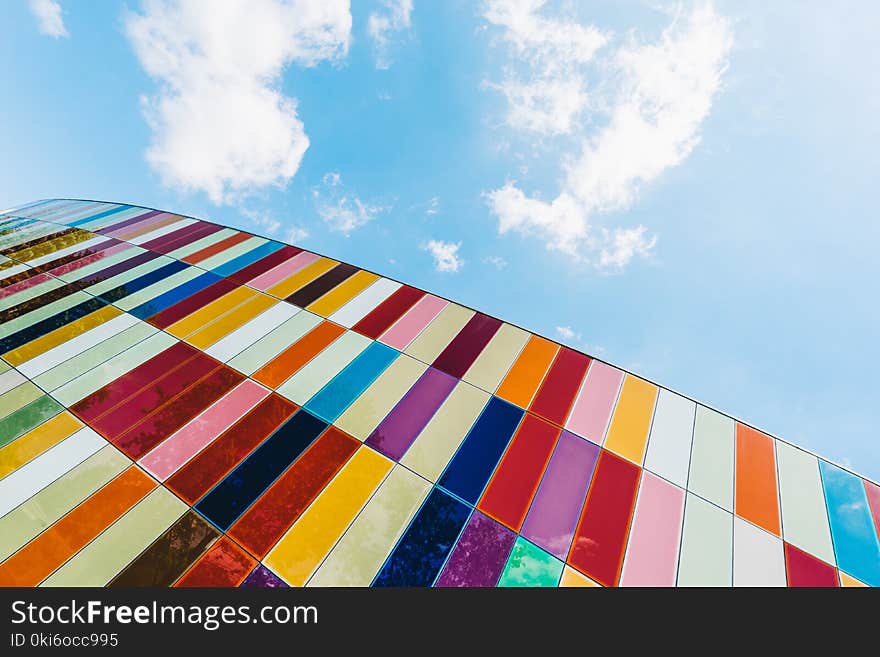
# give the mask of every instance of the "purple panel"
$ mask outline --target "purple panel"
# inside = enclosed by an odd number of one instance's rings
[[[264,565],[260,564],[255,568],[239,586],[245,588],[285,588],[288,586],[284,582],[268,569]]]
[[[163,213],[164,212],[156,210],[154,211],[149,211],[135,216],[121,222],[104,227],[94,232],[104,234],[118,230],[139,222],[153,217]]]
[[[600,450],[598,446],[563,430],[546,470],[521,531],[522,535],[559,558],[564,560],[568,552]]]
[[[494,587],[499,579],[516,538],[516,534],[478,511],[473,512],[435,585],[439,587]]]
[[[401,458],[452,390],[457,383],[456,379],[433,368],[429,367],[367,439],[366,443],[395,461]]]

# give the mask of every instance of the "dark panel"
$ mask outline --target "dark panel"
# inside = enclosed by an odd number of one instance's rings
[[[345,263],[341,263],[306,285],[286,298],[286,301],[303,308],[310,304],[356,273],[359,269],[352,265]]]
[[[300,410],[256,449],[197,504],[196,509],[217,526],[225,530],[286,470],[327,427],[327,423],[304,410]]]
[[[167,587],[174,583],[206,550],[219,534],[217,530],[190,509],[183,516],[111,581],[108,587]]]
[[[374,581],[372,586],[421,587],[431,586],[444,563],[470,513],[469,507],[435,487],[398,543]]]

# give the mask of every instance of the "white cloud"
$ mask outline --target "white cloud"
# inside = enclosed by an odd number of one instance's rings
[[[464,260],[457,254],[461,246],[462,242],[454,243],[441,241],[432,239],[422,246],[423,250],[427,251],[434,259],[434,266],[437,271],[442,272],[458,272],[464,264]]]
[[[309,233],[304,227],[292,226],[288,228],[285,234],[285,241],[295,245],[306,239],[309,235]]]
[[[431,216],[438,213],[440,209],[440,201],[439,197],[435,196],[428,201],[428,206],[424,214]]]
[[[144,0],[142,13],[128,13],[125,21],[126,33],[145,71],[159,83],[159,93],[141,98],[144,114],[154,134],[146,158],[167,185],[189,191],[204,191],[215,204],[229,203],[259,188],[285,185],[294,175],[310,142],[297,115],[297,99],[285,96],[280,89],[280,74],[290,62],[309,67],[324,61],[335,61],[348,53],[352,20],[348,0],[224,0]]]
[[[510,46],[515,57],[513,66],[506,72],[504,82],[488,85],[505,94],[509,108],[506,122],[512,127],[549,135],[569,134],[574,128],[577,117],[587,106],[589,102],[582,66],[593,59],[596,53],[607,43],[609,35],[590,25],[586,26],[564,16],[548,17],[539,13],[544,7],[546,0],[489,0],[485,6],[484,16],[490,23],[501,28],[504,41]]]
[[[508,264],[506,260],[500,256],[494,255],[483,258],[482,262],[492,266],[499,270],[502,270],[506,268]]]
[[[62,17],[62,8],[57,0],[29,0],[28,3],[31,13],[38,19],[38,28],[41,33],[54,38],[65,37],[69,36]]]
[[[362,201],[358,195],[346,189],[339,172],[329,172],[323,176],[321,187],[312,190],[318,214],[331,230],[341,232],[347,236],[354,230],[372,221],[377,215],[390,209],[387,205]]]
[[[576,332],[569,326],[556,326],[555,329],[557,339],[570,343],[573,342],[579,342],[581,339],[581,334]]]
[[[508,124],[545,135],[572,133],[578,151],[560,156],[561,183],[557,196],[548,200],[525,193],[515,180],[485,194],[502,234],[512,231],[540,237],[548,247],[603,268],[621,269],[635,257],[649,254],[657,239],[648,236],[646,227],[606,229],[594,224],[596,216],[630,208],[643,187],[686,159],[700,140],[700,129],[720,88],[733,38],[729,22],[717,13],[710,2],[695,3],[688,11],[680,9],[655,43],[644,43],[633,32],[596,67],[604,74],[601,98],[593,103],[586,94],[587,78],[593,69],[586,67],[599,47],[607,44],[611,36],[569,21],[563,24],[533,15],[545,5],[542,0],[493,1],[485,15],[489,21],[504,28],[504,39],[514,44],[515,54],[528,63],[533,77],[519,86],[527,91],[503,89],[509,102]],[[594,34],[595,47],[584,37],[579,40],[562,36],[568,34]],[[545,65],[545,52],[556,53],[560,61]],[[555,31],[534,28],[545,20],[558,27]],[[496,6],[514,6],[517,11],[499,15]]]
[[[270,212],[266,211],[253,210],[242,208],[241,213],[265,233],[269,235],[275,235],[281,227],[281,222],[273,216]]]
[[[411,15],[413,8],[413,0],[381,0],[381,6],[382,10],[371,12],[368,18],[367,25],[368,34],[373,41],[374,45],[377,69],[388,69],[392,62],[389,52],[391,44],[392,33],[408,30],[411,25]]]
[[[605,269],[620,269],[630,262],[635,255],[646,256],[652,251],[657,241],[657,237],[653,236],[648,239],[645,235],[647,228],[641,225],[631,229],[616,229],[605,241],[599,255],[599,267]]]
[[[287,243],[295,244],[307,238],[309,234],[305,228],[287,223],[283,224],[281,220],[277,219],[271,212],[263,210],[253,210],[242,207],[241,212],[246,217],[265,234],[269,236],[273,236],[277,235],[283,226],[285,228],[284,239]]]

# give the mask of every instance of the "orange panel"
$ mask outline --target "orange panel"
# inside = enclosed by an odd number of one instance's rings
[[[523,408],[527,408],[558,350],[558,345],[538,336],[532,335],[498,389],[496,395]]]
[[[132,466],[95,493],[0,565],[0,586],[36,586],[149,493],[157,484],[137,467]]]
[[[736,514],[780,537],[780,519],[774,446],[772,438],[737,422],[736,429],[736,486],[735,509]]]
[[[186,257],[182,261],[191,264],[196,264],[206,259],[238,244],[252,237],[250,234],[239,232],[228,237],[216,243],[210,245]]]
[[[280,385],[346,331],[344,328],[330,322],[326,321],[316,327],[265,365],[252,376],[253,379],[273,389]]]

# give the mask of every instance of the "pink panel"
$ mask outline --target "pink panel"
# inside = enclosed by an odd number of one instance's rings
[[[644,471],[642,479],[621,580],[621,586],[671,586],[675,585],[684,503],[684,491],[649,472]]]
[[[400,351],[404,350],[415,337],[448,305],[447,301],[427,293],[423,298],[418,301],[415,305],[380,337],[379,341]]]
[[[52,279],[52,277],[46,274],[37,274],[0,290],[0,299],[5,298],[19,292]]]
[[[869,481],[864,481],[870,509],[872,513],[877,534],[880,536],[880,486],[877,485]]]
[[[191,458],[218,437],[228,428],[269,394],[269,390],[248,379],[244,381],[207,409],[153,449],[140,460],[139,464],[161,481],[166,479]]]
[[[624,374],[619,370],[611,366],[594,360],[591,365],[572,410],[565,428],[599,445],[603,444],[607,427]]]
[[[315,261],[319,259],[319,255],[304,251],[281,263],[275,267],[248,282],[248,286],[263,291],[295,273]]]

